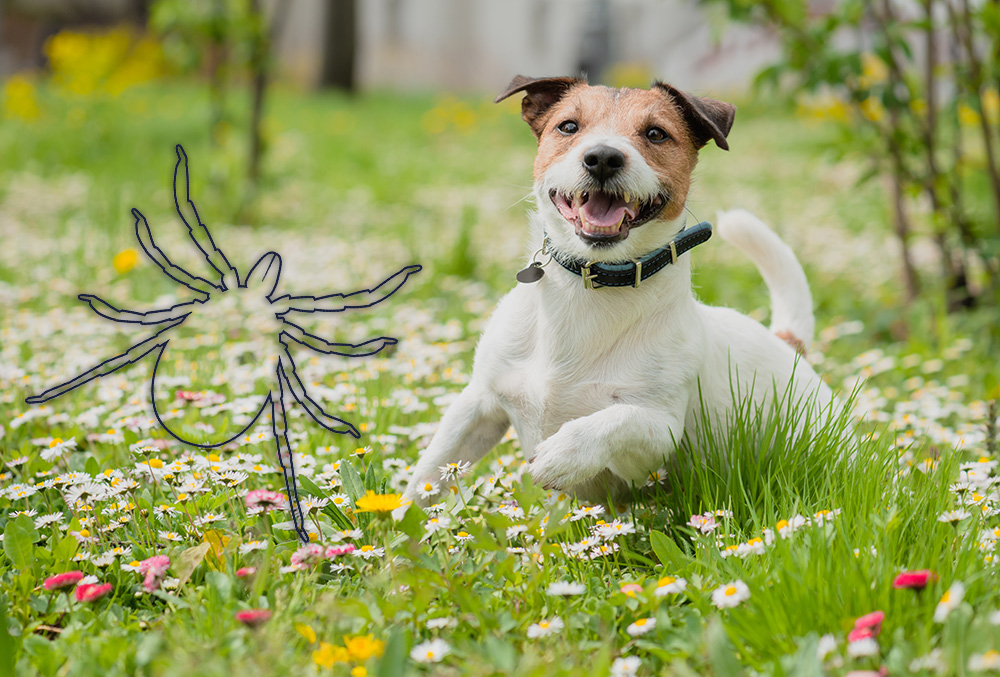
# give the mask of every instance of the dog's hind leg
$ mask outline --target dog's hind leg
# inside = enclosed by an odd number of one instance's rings
[[[422,454],[415,468],[406,493],[407,498],[415,499],[427,484],[437,483],[441,477],[441,468],[450,463],[461,462],[476,463],[500,442],[510,425],[509,418],[490,394],[476,385],[469,385],[449,408],[442,419],[438,430],[429,446]]]

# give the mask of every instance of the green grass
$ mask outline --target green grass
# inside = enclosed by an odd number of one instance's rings
[[[0,133],[0,426],[0,460],[28,459],[2,471],[0,589],[10,634],[0,633],[0,674],[116,675],[345,674],[362,665],[372,674],[606,675],[617,657],[638,657],[640,674],[837,674],[886,666],[891,674],[922,673],[912,660],[938,650],[945,674],[959,674],[1000,639],[990,615],[1000,606],[991,552],[979,546],[998,518],[975,514],[953,525],[936,519],[962,502],[953,488],[963,462],[997,456],[984,431],[985,400],[998,396],[998,330],[989,310],[948,318],[933,297],[904,308],[891,256],[886,207],[876,183],[857,185],[858,167],[832,158],[833,132],[803,125],[782,108],[744,102],[731,138],[732,153],[705,149],[689,206],[698,218],[712,220],[716,209],[746,205],[774,225],[801,255],[812,283],[820,334],[812,352],[817,368],[848,400],[858,374],[871,377],[854,393],[858,409],[874,411],[856,433],[846,420],[836,420],[798,437],[792,424],[737,402],[737,425],[726,435],[694,431],[662,483],[641,491],[630,505],[610,505],[600,519],[618,519],[627,533],[607,541],[618,549],[590,560],[563,551],[593,534],[598,517],[563,521],[578,506],[529,484],[516,440],[507,439],[444,500],[448,526],[437,532],[416,507],[397,523],[329,505],[311,513],[325,546],[349,523],[362,531],[352,541],[391,552],[369,560],[349,556],[282,573],[298,547],[281,512],[249,515],[242,498],[248,489],[282,487],[276,465],[272,440],[208,454],[180,443],[145,458],[132,455],[131,444],[170,436],[146,421],[150,359],[51,402],[42,417],[23,398],[135,343],[142,332],[100,321],[73,298],[83,290],[130,308],[162,307],[186,296],[150,262],[116,273],[112,257],[135,244],[130,207],[141,208],[163,248],[190,266],[199,264],[170,208],[174,143],[183,143],[191,160],[192,193],[216,240],[242,272],[269,248],[284,256],[282,290],[296,294],[351,291],[416,261],[426,266],[399,294],[372,311],[318,324],[323,336],[354,340],[385,334],[402,339],[392,354],[358,361],[297,357],[297,365],[332,413],[367,427],[362,442],[374,451],[356,459],[354,441],[325,433],[304,414],[289,419],[304,464],[301,492],[319,499],[397,488],[405,479],[391,459],[412,463],[448,398],[465,384],[483,321],[523,263],[533,140],[512,106],[484,105],[486,99],[376,94],[355,98],[278,91],[270,105],[266,172],[253,200],[244,193],[242,117],[210,139],[206,94],[188,83],[166,83],[102,102],[72,101],[43,90],[40,122],[3,121]],[[715,240],[695,253],[698,295],[766,318],[767,292],[753,266]],[[196,359],[189,389],[211,388],[233,400],[235,378],[253,359],[224,364],[206,348],[181,353],[177,372]],[[112,584],[111,595],[90,604],[40,589],[43,579],[73,568]],[[875,656],[849,657],[846,638],[856,618],[878,608],[886,613]],[[170,556],[172,584],[152,594],[143,591],[141,575],[120,566],[158,554]],[[346,637],[370,635],[384,643],[380,655],[327,665]],[[931,568],[939,578],[923,593],[891,589],[897,572]],[[733,609],[716,609],[711,591],[735,579],[746,583],[751,596]],[[450,654],[430,667],[408,658],[415,645],[436,637],[448,642]],[[965,584],[964,600],[940,624],[932,619],[943,592],[957,580]],[[67,503],[67,488],[85,473],[100,487],[84,503]],[[273,617],[257,630],[242,626],[234,613],[249,608],[270,608]],[[79,448],[46,462],[40,455],[53,437],[76,440]],[[547,637],[528,639],[530,625],[558,616],[565,628]],[[685,592],[658,597],[656,583],[667,574],[687,580]],[[725,510],[709,535],[690,526],[691,515]],[[11,489],[61,476],[69,480],[19,499]],[[559,580],[581,583],[584,593],[563,598],[545,592]],[[642,617],[655,619],[655,630],[632,638],[626,628]],[[819,637],[830,634],[838,646],[823,662],[816,656]],[[132,551],[103,567],[93,561],[118,546]],[[188,425],[204,419],[191,405],[177,405]],[[221,471],[240,468],[249,475],[231,485]],[[224,370],[233,380],[213,385],[205,374]],[[259,354],[267,339],[248,337],[249,354]],[[501,477],[497,491],[478,481],[495,472]],[[189,479],[205,483],[203,494],[182,487]],[[48,514],[61,516],[61,524],[34,525]],[[163,463],[155,482],[150,480],[152,457]],[[983,487],[983,503],[996,504],[995,490]],[[249,565],[257,574],[239,579],[234,572]],[[762,554],[742,554],[756,537]],[[210,511],[220,520],[197,524]],[[240,552],[254,540],[264,549]],[[511,500],[526,513],[510,515]]]

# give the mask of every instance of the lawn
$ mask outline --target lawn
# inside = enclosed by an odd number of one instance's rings
[[[830,674],[885,668],[892,674],[962,674],[1000,668],[1000,603],[994,559],[1000,503],[993,480],[998,454],[987,401],[1000,395],[996,356],[1000,339],[994,310],[947,316],[935,297],[904,307],[886,203],[878,182],[857,183],[865,168],[836,154],[834,131],[805,124],[781,106],[743,100],[730,141],[732,151],[704,150],[689,207],[698,219],[713,220],[716,209],[748,207],[774,226],[799,254],[812,284],[819,330],[808,359],[854,409],[857,421],[836,421],[804,439],[745,407],[728,439],[697,433],[687,440],[678,467],[651,479],[630,505],[592,506],[532,486],[513,432],[483,463],[440,482],[426,511],[412,506],[400,520],[365,509],[364,493],[399,491],[447,405],[468,381],[476,337],[525,260],[533,140],[512,102],[494,107],[491,98],[372,94],[355,98],[276,91],[266,123],[268,151],[262,183],[251,197],[243,190],[243,120],[210,131],[205,91],[185,83],[163,83],[102,100],[71,100],[42,88],[39,119],[0,124],[0,474],[0,610],[11,633],[0,633],[0,674],[86,675],[457,674],[479,675]],[[184,144],[191,163],[193,197],[216,242],[242,274],[267,250],[282,254],[282,293],[316,295],[365,289],[412,262],[424,268],[386,303],[314,326],[325,337],[355,343],[380,334],[400,339],[391,352],[355,360],[295,353],[300,374],[324,408],[360,427],[362,440],[326,432],[296,406],[288,424],[314,544],[300,549],[285,510],[253,502],[284,488],[267,414],[236,443],[211,453],[174,440],[158,425],[148,402],[153,356],[36,408],[23,400],[126,349],[148,333],[101,319],[74,297],[86,291],[130,309],[164,308],[192,297],[138,251],[130,208],[142,209],[161,248],[188,271],[203,266],[173,211],[171,189],[176,143]],[[246,334],[234,355],[196,348],[175,361],[176,375],[159,394],[184,426],[247,424],[259,353],[274,337]],[[767,291],[753,266],[719,240],[694,251],[696,292],[707,302],[732,306],[767,321]],[[915,243],[927,276],[935,271],[931,247]],[[898,573],[922,570],[931,574],[894,589]]]

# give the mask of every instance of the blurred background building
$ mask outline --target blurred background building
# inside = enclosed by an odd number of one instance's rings
[[[515,74],[543,75],[588,72],[594,81],[641,83],[657,76],[685,88],[710,90],[743,88],[762,67],[779,57],[778,38],[763,27],[726,22],[719,6],[706,7],[690,0],[267,0],[262,3],[265,14],[282,16],[274,37],[278,78],[311,87],[329,84],[365,89],[444,90],[479,90],[500,88]],[[44,40],[59,30],[76,26],[113,25],[128,22],[145,25],[153,3],[149,0],[0,0],[0,76],[43,65]],[[223,6],[227,0],[204,0],[202,4]]]

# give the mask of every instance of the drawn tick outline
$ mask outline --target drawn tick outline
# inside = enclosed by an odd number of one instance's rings
[[[72,379],[26,399],[28,404],[39,404],[57,397],[95,379],[115,372],[158,350],[151,381],[150,396],[156,418],[165,430],[181,442],[205,449],[215,448],[230,443],[251,428],[270,403],[272,416],[271,426],[289,500],[289,507],[296,533],[307,544],[309,539],[297,491],[293,459],[287,433],[287,411],[291,395],[318,424],[329,431],[359,438],[360,434],[353,425],[329,414],[312,398],[296,372],[289,348],[289,340],[319,353],[349,357],[370,356],[397,342],[393,337],[379,337],[360,344],[333,343],[308,332],[285,317],[290,313],[325,313],[372,307],[395,293],[411,275],[422,270],[420,265],[406,266],[373,288],[350,293],[319,296],[273,296],[280,278],[281,257],[272,251],[261,256],[241,283],[238,273],[212,238],[191,197],[187,155],[181,145],[176,145],[177,158],[173,186],[176,211],[188,230],[188,235],[220,278],[216,284],[176,266],[156,245],[148,222],[137,209],[132,209],[138,241],[144,252],[167,276],[204,297],[163,309],[143,312],[120,309],[93,295],[81,293],[78,297],[100,316],[116,322],[146,325],[163,325],[156,333]],[[259,410],[242,430],[224,441],[210,444],[193,442],[182,437],[163,421],[156,405],[156,374],[170,339],[167,333],[193,314],[201,316],[209,313],[212,294],[229,292],[265,302],[262,316],[271,315],[280,322],[278,357],[271,386]],[[177,192],[178,177],[183,164],[185,201],[189,209],[187,218]]]

